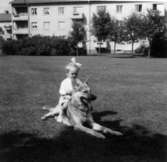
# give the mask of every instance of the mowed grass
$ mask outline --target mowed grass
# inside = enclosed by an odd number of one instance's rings
[[[94,162],[112,161],[117,162],[163,162],[167,161],[167,59],[159,59],[137,58],[125,59],[113,58],[109,56],[100,57],[96,56],[82,57],[77,58],[79,62],[83,64],[80,74],[81,81],[90,77],[89,82],[93,92],[99,97],[94,103],[94,114],[95,120],[104,125],[124,133],[122,137],[107,136],[107,140],[100,140],[80,132],[71,129],[56,122],[52,119],[45,121],[41,121],[41,116],[45,113],[42,109],[42,106],[47,105],[52,106],[56,105],[59,96],[58,91],[60,83],[65,78],[65,72],[64,67],[70,59],[70,57],[24,57],[18,56],[14,57],[10,56],[0,57],[0,161],[5,162],[51,162],[55,161]]]

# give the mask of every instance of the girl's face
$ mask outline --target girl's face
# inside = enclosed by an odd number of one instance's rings
[[[77,78],[78,74],[78,69],[74,67],[73,67],[68,71],[67,75],[68,77],[73,79]]]

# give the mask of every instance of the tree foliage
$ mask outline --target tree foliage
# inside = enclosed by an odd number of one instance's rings
[[[96,14],[93,15],[92,24],[93,22],[93,34],[97,37],[98,41],[105,41],[107,38],[111,29],[110,30],[111,24],[110,26],[111,20],[109,13],[108,13],[104,10],[99,10],[96,16]]]
[[[151,50],[152,42],[152,41],[155,35],[157,35],[159,33],[163,33],[165,29],[164,17],[160,16],[159,11],[155,10],[148,10],[148,12],[146,16],[143,16],[143,19],[140,26],[140,35],[144,38],[148,39],[150,48]],[[150,57],[151,52],[150,49],[148,54]]]
[[[73,21],[72,28],[72,30],[70,34],[70,37],[73,41],[76,46],[79,42],[84,42],[86,39],[86,32],[84,26],[84,24],[83,23],[79,21],[80,22],[76,21]]]
[[[132,44],[132,54],[134,50],[134,42],[140,39],[141,37],[140,30],[141,32],[141,27],[143,19],[141,16],[142,15],[132,14],[131,16],[126,19],[125,20],[126,28],[127,40],[130,40]]]
[[[120,21],[113,18],[111,18],[110,26],[109,39],[112,41],[114,41],[114,54],[116,50],[116,44],[121,42],[126,39],[125,30],[125,26],[123,25],[125,25],[123,21]]]
[[[4,42],[5,41],[1,35],[0,37],[0,49],[1,49]]]
[[[108,38],[112,41],[114,41],[114,53],[116,49],[116,44],[121,42],[122,41],[131,41],[132,43],[132,53],[134,50],[134,42],[140,39],[144,39],[148,40],[150,48],[151,49],[153,37],[159,33],[164,33],[165,28],[164,17],[160,16],[159,11],[157,10],[148,10],[147,14],[145,15],[132,14],[132,15],[123,21],[116,20],[115,18],[111,18],[109,14],[105,10],[101,10],[96,14],[98,15],[93,14],[93,33],[99,41],[104,41]],[[148,53],[150,57],[150,50],[148,50]]]
[[[0,27],[0,35],[3,35],[4,33],[4,29],[3,31],[2,27]]]
[[[78,21],[73,21],[72,28],[72,30],[69,37],[69,41],[71,42],[71,46],[74,52],[75,51],[76,51],[76,55],[80,55],[78,54],[84,52],[82,51],[86,52],[86,31],[84,26],[84,22]],[[80,43],[82,44],[82,48],[78,48],[78,44]]]
[[[160,16],[159,11],[155,10],[148,10],[148,11],[147,15],[143,17],[143,24],[141,26],[141,34],[145,37],[146,37],[150,40],[152,40],[153,36],[158,33],[163,32],[165,27],[164,24],[164,18]]]

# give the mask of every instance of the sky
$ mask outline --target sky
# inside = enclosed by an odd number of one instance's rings
[[[9,1],[12,1],[10,0],[0,0],[0,13],[4,12],[6,10],[10,10],[10,8]],[[167,0],[161,0],[159,1],[167,2]],[[140,0],[143,1],[145,0]]]
[[[11,0],[0,0],[0,13],[4,12],[5,10],[9,10],[10,8],[9,1]]]

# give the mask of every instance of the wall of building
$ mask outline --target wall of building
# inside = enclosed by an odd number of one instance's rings
[[[105,7],[107,12],[112,16],[110,17],[114,17],[117,19],[122,20],[126,18],[136,11],[136,5],[142,4],[142,9],[141,13],[145,15],[148,9],[152,9],[152,7],[154,3],[152,2],[142,2],[144,3],[132,2],[128,3],[124,1],[115,3],[116,2],[109,2],[105,1],[105,3],[101,2],[102,3],[93,3],[89,5],[87,4],[66,4],[58,5],[54,4],[42,5],[44,4],[33,5],[29,6],[28,10],[29,20],[29,35],[31,36],[39,34],[41,35],[50,36],[68,36],[71,30],[73,14],[74,12],[74,8],[79,8],[81,14],[83,13],[86,19],[85,30],[86,28],[87,34],[87,47],[90,53],[90,51],[94,52],[96,45],[96,38],[91,34],[92,23],[91,19],[92,19],[94,13],[97,13],[99,7]],[[130,50],[131,48],[130,44],[127,44],[123,46],[124,45],[120,44],[117,45],[118,49],[125,49]],[[164,7],[165,6],[160,3],[159,2],[156,8],[160,10],[162,15],[164,15]],[[118,12],[117,6],[122,6],[122,11]],[[59,8],[64,8],[64,14],[59,13],[61,9]],[[49,14],[44,14],[44,9],[46,12],[48,7],[48,10]],[[33,14],[32,12],[36,12],[38,14]]]
[[[0,13],[4,13],[7,9],[9,12],[11,11],[10,0],[1,0],[0,3]]]
[[[30,21],[30,33],[33,35],[37,34],[48,35],[53,36],[51,35],[62,36],[67,36],[71,30],[72,23],[73,9],[76,5],[62,5],[58,6],[54,5],[48,5],[46,6],[33,6],[29,7]],[[85,16],[87,17],[87,13],[88,7],[87,5],[77,5],[77,7],[82,7],[82,10]],[[37,15],[32,15],[32,13],[31,13],[33,8],[36,8],[37,10]],[[49,14],[47,15],[44,14],[44,10],[45,8],[49,8]],[[33,23],[37,23],[37,30],[33,29],[32,25]],[[64,14],[60,14],[59,11],[60,8],[64,8]],[[47,29],[47,24],[45,27],[45,23],[46,25],[48,21],[49,24]]]

